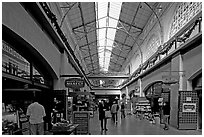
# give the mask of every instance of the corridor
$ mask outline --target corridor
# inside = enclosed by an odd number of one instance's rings
[[[111,119],[108,120],[107,125],[108,131],[104,132],[106,131],[101,132],[100,126],[100,122],[98,119],[98,112],[95,112],[94,116],[95,117],[90,119],[90,131],[91,135],[202,135],[202,132],[194,130],[178,130],[172,127],[169,128],[169,130],[163,130],[163,126],[165,125],[155,124],[151,124],[148,120],[144,119],[141,120],[133,115],[126,115],[126,118],[121,120],[119,117],[118,123],[116,126],[111,120]],[[119,113],[118,118],[120,114],[121,113]]]

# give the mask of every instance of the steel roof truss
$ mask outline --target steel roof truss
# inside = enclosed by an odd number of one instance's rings
[[[81,45],[80,48],[82,48],[90,45],[97,42],[98,40],[91,42],[84,45]]]
[[[97,21],[95,20],[88,22],[87,23],[83,25],[83,24],[73,28],[71,29],[74,30],[87,25],[93,23]]]
[[[120,22],[125,24],[131,27],[133,27],[137,29],[141,32],[143,31],[143,29],[134,25],[124,21],[120,19],[117,21],[121,21]],[[115,17],[109,17],[115,20],[118,20],[114,18]]]
[[[86,33],[86,29],[83,16],[83,12],[82,9],[81,4],[80,2],[78,6],[80,11],[82,23],[85,33]],[[86,39],[87,43],[88,43],[88,39],[86,34]],[[89,50],[89,55],[90,53],[90,48],[88,44],[88,46]],[[91,62],[93,62],[92,58],[91,57]],[[95,68],[93,66],[92,64],[92,68]]]

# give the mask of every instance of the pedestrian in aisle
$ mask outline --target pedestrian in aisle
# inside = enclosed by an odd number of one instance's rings
[[[30,134],[33,135],[44,135],[44,121],[43,119],[46,115],[44,107],[40,104],[38,103],[38,99],[35,97],[34,96],[33,103],[28,106],[26,115],[27,115],[29,119],[30,129]]]
[[[105,116],[106,107],[105,104],[105,100],[102,100],[99,104],[99,119],[101,122],[101,130],[103,130],[107,131],[106,124],[107,124],[107,120]]]
[[[118,121],[117,114],[119,107],[116,101],[114,101],[112,107],[111,108],[111,112],[113,116],[113,122],[117,124]]]
[[[168,121],[170,113],[170,107],[169,102],[165,102],[163,108],[164,121],[165,127],[164,125],[164,130],[168,130],[169,128]]]
[[[126,103],[122,102],[121,107],[121,119],[126,117],[125,114],[125,104]]]
[[[137,108],[136,104],[138,103],[138,96],[137,95],[133,95],[132,99],[131,99],[133,111],[133,114],[136,114],[136,106]]]

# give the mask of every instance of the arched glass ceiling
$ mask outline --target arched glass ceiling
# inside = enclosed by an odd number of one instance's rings
[[[75,51],[78,56],[78,59],[85,63],[83,65],[86,75],[90,76],[93,75],[108,74],[123,73],[126,64],[126,60],[136,45],[136,50],[140,50],[139,46],[145,40],[141,38],[148,32],[145,26],[152,24],[147,23],[153,13],[150,7],[154,10],[159,3],[155,2],[144,3],[142,2],[136,2],[110,3],[102,2],[98,3],[92,2],[68,2],[52,3],[48,3],[52,12],[56,15],[62,30],[66,36],[70,35],[67,30],[72,30],[73,36],[76,40],[76,44],[70,44]],[[90,80],[95,85],[100,85],[99,80]],[[105,85],[109,85],[111,83],[115,85],[110,79],[109,82],[105,81]],[[140,63],[143,62],[141,57],[138,60]],[[117,80],[114,81],[117,83]]]
[[[100,70],[103,71],[108,71],[109,64],[113,47],[114,39],[115,39],[116,29],[112,29],[117,27],[118,21],[122,3],[110,2],[97,2],[99,3],[95,3],[96,7],[96,19],[98,20],[97,25],[98,30],[97,31],[97,35],[98,43],[97,43],[99,59]],[[103,29],[98,29],[101,28]],[[113,19],[114,18],[116,19]]]

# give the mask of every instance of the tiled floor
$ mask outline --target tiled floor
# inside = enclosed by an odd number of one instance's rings
[[[111,120],[111,119],[108,120],[107,125],[108,131],[104,132],[106,131],[101,132],[100,126],[100,122],[98,119],[98,115],[97,111],[94,115],[94,118],[91,118],[90,121],[90,131],[91,135],[202,135],[202,133],[201,131],[193,130],[179,130],[175,128],[171,127],[170,128],[169,130],[163,130],[163,125],[157,124],[151,124],[148,120],[144,119],[141,120],[137,118],[133,115],[127,115],[126,118],[121,120],[120,117],[117,125],[115,125]]]

